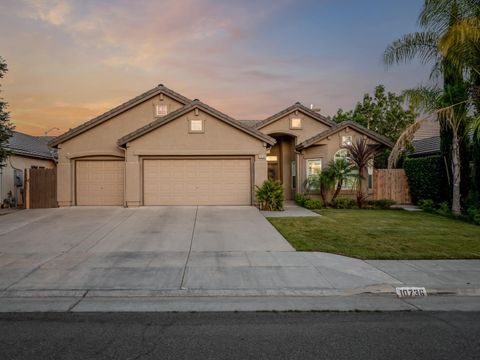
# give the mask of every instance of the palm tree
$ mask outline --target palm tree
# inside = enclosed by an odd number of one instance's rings
[[[425,31],[405,35],[388,46],[384,54],[384,60],[387,65],[410,61],[416,58],[420,59],[423,63],[433,63],[431,79],[438,82],[440,74],[443,79],[443,91],[439,91],[437,86],[433,87],[434,91],[426,91],[425,87],[410,91],[410,99],[418,102],[427,113],[436,115],[442,127],[442,148],[447,150],[446,155],[451,156],[452,178],[452,213],[460,215],[460,197],[461,173],[468,170],[465,165],[462,170],[461,136],[467,126],[468,89],[465,86],[465,78],[472,84],[480,85],[480,75],[478,67],[480,57],[479,34],[480,3],[476,0],[425,0],[419,19],[419,24]],[[412,127],[406,131],[412,132]]]
[[[312,191],[319,191],[323,202],[326,207],[329,203],[328,198],[328,194],[334,186],[336,182],[333,172],[328,168],[324,170],[317,174],[311,175],[306,179],[304,183],[304,187],[307,195]]]
[[[330,161],[328,165],[328,169],[332,172],[332,175],[336,184],[335,192],[332,197],[332,202],[337,198],[341,190],[344,183],[353,175],[352,173],[353,167],[351,162],[346,159],[343,158],[339,159]]]
[[[362,181],[364,177],[363,175],[366,171],[369,164],[374,158],[379,149],[379,146],[373,145],[368,144],[367,139],[363,137],[350,145],[343,147],[348,150],[349,154],[348,158],[354,165],[358,171],[358,177],[356,183],[356,189],[357,193],[356,196],[357,206],[362,209],[367,196],[364,190]]]

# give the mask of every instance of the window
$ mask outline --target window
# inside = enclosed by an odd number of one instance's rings
[[[347,146],[352,145],[352,136],[342,136],[342,146]]]
[[[189,123],[189,131],[193,133],[203,133],[204,131],[204,125],[203,120],[190,120]]]
[[[302,120],[299,118],[291,118],[290,121],[290,128],[293,129],[301,129],[302,127]]]
[[[308,159],[307,158],[306,163],[307,178],[313,175],[316,175],[320,173],[322,168],[322,166],[321,159]]]
[[[168,111],[167,105],[165,104],[156,104],[155,109],[155,116],[157,116],[158,117],[167,115]]]
[[[351,171],[351,176],[348,176],[343,182],[342,186],[342,190],[353,190],[355,187],[356,181],[358,177],[358,170],[355,169]],[[338,151],[337,151],[334,156],[334,161],[340,160],[341,159],[345,159],[349,161],[349,157],[350,155],[347,149],[342,149]]]

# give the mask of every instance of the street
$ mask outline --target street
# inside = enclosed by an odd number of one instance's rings
[[[391,359],[477,359],[480,352],[480,312],[351,312],[341,313],[321,312],[289,313],[258,312],[254,313],[90,313],[0,314],[0,359],[220,359]]]

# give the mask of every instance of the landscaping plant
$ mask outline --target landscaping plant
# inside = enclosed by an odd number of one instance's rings
[[[279,181],[269,179],[265,180],[261,186],[256,186],[256,198],[258,203],[261,210],[270,211],[280,211],[284,210],[284,192],[282,183]]]

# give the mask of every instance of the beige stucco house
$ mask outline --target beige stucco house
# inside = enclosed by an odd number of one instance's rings
[[[34,136],[15,131],[9,141],[7,147],[11,153],[5,162],[0,168],[0,204],[9,197],[9,192],[14,199],[14,202],[19,206],[24,204],[24,180],[25,169],[36,168],[55,168],[55,153],[48,148],[47,144],[53,137],[41,136]]]
[[[341,155],[342,145],[359,137],[367,137],[370,143],[385,146],[392,146],[387,139],[352,122],[336,124],[314,111],[298,103],[262,121],[236,120],[197,100],[191,100],[163,86],[159,85],[143,94],[67,132],[51,141],[50,146],[58,149],[58,168],[57,199],[60,206],[85,205],[121,205],[130,207],[152,205],[250,205],[255,203],[254,189],[269,177],[283,181],[287,199],[292,199],[296,191],[302,191],[303,180],[310,174],[320,171],[332,159]]]

